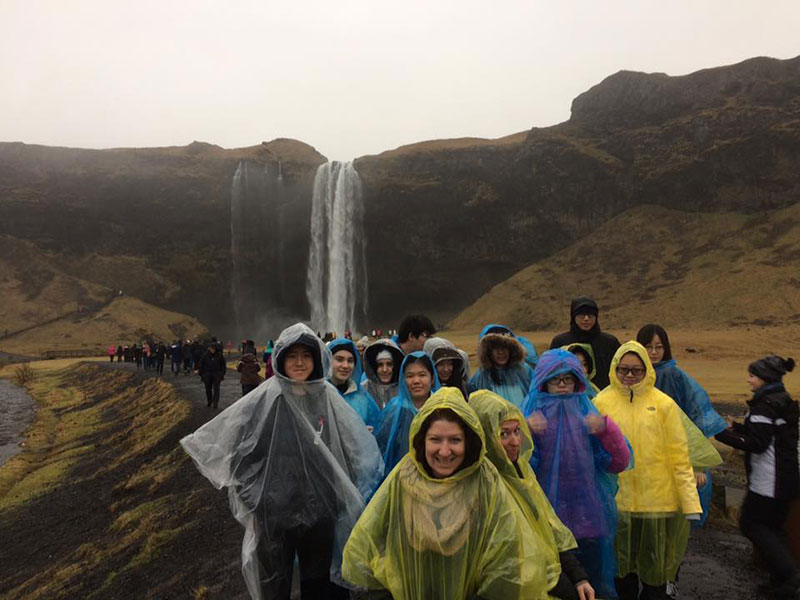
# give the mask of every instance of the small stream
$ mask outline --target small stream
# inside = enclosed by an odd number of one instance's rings
[[[17,387],[7,380],[0,379],[0,466],[4,464],[8,459],[22,450],[19,444],[23,439],[21,435],[34,419],[34,402],[24,388]]]

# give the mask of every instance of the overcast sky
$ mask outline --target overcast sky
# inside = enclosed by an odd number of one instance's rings
[[[621,69],[678,75],[759,56],[790,58],[800,54],[800,0],[587,1],[359,0],[208,1],[134,0],[0,0],[0,140],[88,148],[183,145],[197,139],[229,148],[253,145],[282,136],[306,141],[329,158],[345,160],[422,140],[465,136],[496,137],[568,120],[572,98]]]

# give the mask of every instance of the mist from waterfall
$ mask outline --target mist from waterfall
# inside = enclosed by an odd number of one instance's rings
[[[309,256],[306,287],[306,292],[311,311],[312,327],[321,332],[334,331],[341,333],[346,329],[355,330],[357,318],[365,317],[367,308],[367,283],[365,238],[363,228],[363,202],[360,178],[352,163],[333,161],[321,165],[316,172],[313,191]]]

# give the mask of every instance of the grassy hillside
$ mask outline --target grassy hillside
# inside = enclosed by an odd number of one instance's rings
[[[0,577],[0,597],[33,600],[78,598],[97,599],[189,598],[199,600],[242,597],[243,587],[237,563],[241,532],[229,517],[226,495],[204,484],[177,441],[200,425],[208,415],[191,409],[190,401],[182,397],[164,380],[82,364],[58,371],[40,371],[31,391],[37,403],[37,419],[27,432],[26,451],[12,458],[0,471],[0,536],[3,540],[3,568]]]
[[[567,325],[569,300],[579,294],[592,294],[601,305],[601,322],[605,327],[635,330],[639,325],[656,320],[667,327],[719,328],[750,325],[800,324],[800,203],[785,209],[753,215],[688,213],[650,206],[633,208],[597,228],[594,234],[545,259],[531,265],[495,287],[461,313],[449,324],[452,329],[477,329],[485,322],[501,322],[523,330],[561,329]]]
[[[29,330],[0,340],[0,349],[5,352],[16,354],[38,355],[48,350],[93,350],[101,354],[112,344],[123,343],[127,344],[140,343],[145,337],[165,341],[205,334],[207,328],[193,317],[165,310],[128,296],[118,296],[99,310],[90,314],[80,314],[64,317]]]

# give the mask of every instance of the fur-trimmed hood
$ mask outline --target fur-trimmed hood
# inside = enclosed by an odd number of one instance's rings
[[[523,362],[527,353],[521,343],[511,336],[493,333],[490,333],[483,336],[479,343],[477,351],[478,359],[480,366],[484,369],[488,369],[492,367],[491,356],[491,349],[494,347],[504,347],[508,349],[509,353],[509,361],[507,366],[512,366]]]

